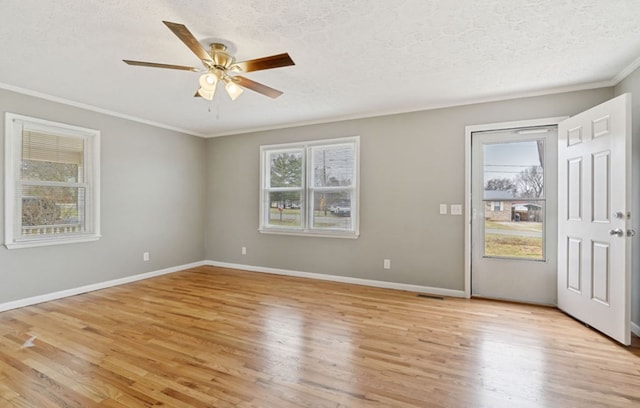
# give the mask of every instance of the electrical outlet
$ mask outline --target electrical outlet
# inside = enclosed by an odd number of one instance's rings
[[[241,249],[241,253],[242,255],[246,255],[247,253],[247,248],[243,246]]]
[[[143,255],[143,261],[145,261],[145,262],[150,260],[150,257],[149,252],[144,252]]]
[[[383,262],[383,268],[386,269],[391,269],[391,263],[390,259],[384,259]]]

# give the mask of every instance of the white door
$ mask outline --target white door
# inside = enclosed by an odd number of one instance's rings
[[[625,94],[561,122],[558,131],[558,279],[557,283],[558,305],[560,309],[624,344],[630,345],[630,296],[631,234],[630,228],[631,190],[631,127],[630,94]]]
[[[552,305],[556,305],[556,252],[557,248],[556,205],[557,127],[553,125],[471,132],[471,187],[472,201],[471,246],[471,295],[476,296]]]

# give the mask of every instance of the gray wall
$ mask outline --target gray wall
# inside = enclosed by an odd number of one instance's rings
[[[580,112],[613,97],[613,87],[594,90],[575,92],[348,121],[261,132],[210,139],[207,144],[207,168],[208,178],[205,243],[207,260],[419,285],[458,290],[464,290],[464,217],[438,214],[440,203],[464,203],[464,144],[465,126],[478,124],[570,115]],[[361,135],[361,236],[358,240],[267,235],[258,233],[259,201],[259,145],[348,136]],[[383,257],[391,259],[392,270],[382,268]],[[241,246],[247,246],[247,255],[241,255]]]
[[[615,94],[632,93],[632,115],[633,137],[632,168],[633,178],[632,218],[633,228],[640,234],[640,68],[638,68],[615,88]],[[632,243],[633,247],[632,276],[631,288],[632,292],[631,298],[632,302],[631,320],[640,327],[640,238],[636,237]]]
[[[464,203],[464,126],[469,125],[575,114],[614,96],[614,88],[599,89],[396,115],[237,135],[206,140],[0,89],[0,125],[4,130],[4,111],[12,112],[101,130],[102,239],[93,243],[11,250],[0,247],[0,303],[106,281],[208,259],[216,261],[463,290],[464,226],[462,216],[438,215],[438,204]],[[259,145],[266,144],[339,137],[361,135],[361,236],[358,240],[266,235],[258,233]],[[639,136],[640,73],[636,72],[615,89],[616,93],[631,91],[637,95],[634,101],[634,136]],[[633,320],[640,322],[639,255],[637,250],[634,260],[634,286]],[[0,181],[4,176],[4,139],[0,144]],[[392,259],[392,270],[382,270],[382,258]],[[4,190],[0,188],[0,215],[4,214]],[[151,262],[142,262],[142,251],[151,252]],[[640,189],[635,189],[634,198],[636,207],[640,205]],[[635,155],[634,176],[640,172],[640,161]],[[248,248],[248,255],[240,255],[242,245]]]
[[[205,170],[205,140],[195,137],[3,90],[0,90],[0,125],[4,136],[4,112],[11,112],[101,130],[101,211],[102,237],[98,242],[12,250],[0,246],[0,304],[11,301],[195,262],[204,260],[203,229]],[[4,188],[0,188],[0,240],[4,243]],[[0,183],[4,184],[4,137],[0,141]],[[142,251],[150,252],[150,262],[142,262]]]

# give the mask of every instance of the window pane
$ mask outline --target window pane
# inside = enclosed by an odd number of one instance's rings
[[[57,234],[75,232],[81,232],[85,230],[86,194],[86,188],[39,186],[25,186],[22,190],[21,202],[22,214],[22,230],[21,235]],[[55,226],[58,228],[42,228]]]
[[[484,144],[484,181],[485,187],[484,200],[506,200],[514,198],[536,199],[544,198],[544,140],[531,140],[531,141],[490,144]]]
[[[285,151],[269,153],[269,172],[270,176],[269,187],[273,188],[284,187],[302,187],[302,165],[303,151],[299,150],[300,151]]]
[[[49,162],[34,160],[22,160],[22,180],[27,181],[44,181],[67,182],[78,183],[79,168],[78,164]]]
[[[83,138],[67,137],[30,131],[24,131],[22,141],[21,176],[23,180],[33,180],[63,182],[82,182],[84,142]]]
[[[520,258],[534,260],[545,260],[543,236],[544,232],[545,204],[543,200],[518,200],[516,201],[502,201],[502,211],[497,211],[490,201],[485,201],[485,223],[484,227],[485,241],[485,256],[490,257],[513,258]]]
[[[353,202],[350,191],[334,192],[316,192],[312,194],[313,205],[312,224],[312,229],[333,229],[348,230],[352,229],[352,216]]]
[[[295,227],[301,227],[301,210],[302,200],[300,191],[288,191],[284,192],[269,192],[268,220],[268,224],[272,226]]]
[[[485,257],[517,258],[535,260],[544,260],[544,169],[544,140],[529,140],[525,141],[487,144],[483,144],[484,167]]]
[[[312,174],[313,180],[312,185],[315,187],[341,186],[351,186],[354,182],[354,144],[343,144],[324,147],[312,147]]]

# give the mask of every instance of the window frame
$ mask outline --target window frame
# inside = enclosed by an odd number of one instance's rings
[[[9,249],[25,248],[96,241],[101,237],[100,230],[100,131],[68,124],[62,123],[6,112],[5,119],[5,232],[4,246]],[[30,182],[25,184],[37,184],[64,187],[85,188],[86,210],[84,223],[85,231],[72,233],[51,233],[24,237],[20,231],[22,227],[22,207],[17,198],[22,196],[23,181],[21,177],[20,167],[22,162],[23,134],[24,129],[70,138],[83,138],[83,164],[84,180],[75,182],[54,182],[50,181]]]
[[[260,187],[259,232],[267,234],[305,236],[355,239],[359,237],[360,171],[360,136],[355,136],[339,138],[307,141],[302,142],[265,145],[260,146]],[[300,212],[300,227],[282,226],[269,225],[269,218],[267,212],[270,208],[269,193],[277,191],[291,190],[291,188],[272,188],[267,186],[270,180],[270,154],[276,152],[297,151],[302,150],[302,182]],[[314,148],[327,148],[341,145],[353,145],[354,155],[354,181],[352,187],[338,186],[326,186],[320,187],[312,186],[313,177],[312,172],[313,161],[311,156]],[[339,191],[350,190],[353,198],[351,205],[351,229],[312,228],[312,223],[314,218],[312,197],[315,192],[332,190]]]

